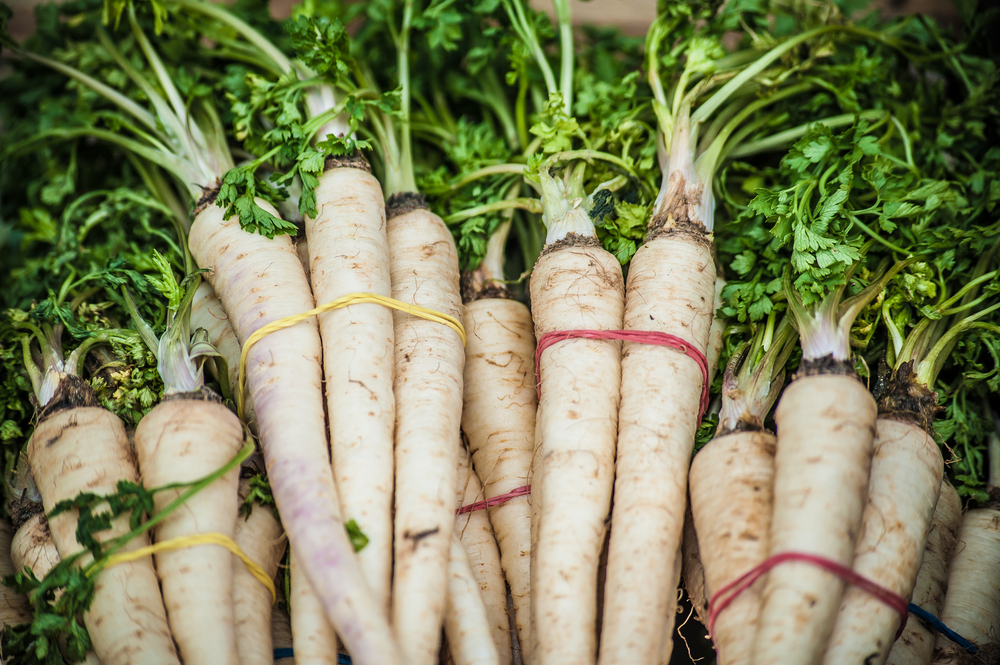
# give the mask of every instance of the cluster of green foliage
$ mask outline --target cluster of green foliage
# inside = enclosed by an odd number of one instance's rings
[[[329,157],[363,154],[387,193],[419,190],[454,233],[463,271],[476,270],[486,255],[490,238],[511,221],[505,274],[523,282],[544,244],[543,214],[553,195],[542,182],[558,182],[566,199],[586,210],[603,247],[626,267],[643,243],[676,127],[688,111],[698,127],[689,147],[703,186],[715,197],[713,238],[720,272],[727,281],[717,315],[726,324],[720,367],[754,339],[761,356],[793,302],[815,313],[835,294],[857,295],[893,266],[899,270],[852,321],[849,338],[859,376],[875,382],[879,367],[920,360],[942,407],[934,429],[948,455],[950,476],[965,497],[985,501],[985,442],[1000,391],[1000,279],[996,279],[1000,237],[1000,55],[993,39],[998,13],[966,0],[955,2],[963,25],[950,31],[921,16],[884,21],[861,0],[794,2],[786,0],[663,0],[645,41],[608,28],[583,28],[567,43],[568,1],[555,0],[556,19],[520,0],[431,0],[303,1],[286,21],[273,21],[263,0],[241,0],[223,9],[198,0],[74,0],[37,7],[38,32],[20,45],[5,32],[10,11],[0,4],[0,45],[20,52],[0,86],[0,361],[0,441],[9,473],[31,432],[34,411],[22,344],[26,324],[61,330],[65,352],[101,339],[87,357],[85,373],[101,402],[132,426],[161,398],[163,384],[126,306],[126,290],[156,337],[168,326],[164,276],[191,272],[183,233],[201,188],[247,231],[269,236],[299,233],[301,217],[317,214],[316,187]],[[88,599],[85,569],[68,564],[42,582],[22,576],[18,587],[31,594],[41,619],[11,634],[13,648],[34,663],[80,657],[89,644],[77,617]],[[106,497],[79,497],[87,524],[80,538],[98,560],[108,552],[94,538],[110,514],[150,515],[145,489],[124,486],[108,512],[92,512]],[[178,126],[209,127],[205,159],[218,182],[192,182],[178,176],[187,166]],[[246,503],[274,506],[265,478],[259,476]],[[699,445],[712,437],[718,417],[708,414],[698,431]],[[780,368],[788,380],[802,356],[795,349]],[[356,525],[348,525],[356,549],[367,541]],[[166,111],[183,120],[171,126]],[[721,392],[721,371],[711,393]]]

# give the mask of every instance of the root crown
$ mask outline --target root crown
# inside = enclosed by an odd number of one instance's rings
[[[588,247],[603,248],[596,237],[586,236],[574,233],[569,233],[564,238],[545,246],[541,253],[540,257],[547,255],[565,248],[580,247]]]
[[[891,375],[878,398],[879,416],[913,424],[932,434],[932,427],[935,417],[941,410],[937,403],[937,393],[918,383],[912,369],[912,362],[905,362]]]
[[[386,218],[390,219],[418,209],[429,209],[425,198],[422,194],[414,192],[402,192],[390,196],[386,204]]]

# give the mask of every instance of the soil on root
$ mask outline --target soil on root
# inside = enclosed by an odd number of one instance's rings
[[[494,298],[499,299],[514,299],[506,285],[501,282],[485,280],[482,270],[476,270],[463,272],[461,279],[461,291],[463,302],[468,303],[478,300]]]
[[[702,185],[692,186],[677,171],[671,174],[665,199],[665,208],[654,216],[647,227],[646,242],[661,236],[677,234],[688,236],[694,242],[710,247],[712,243],[712,234],[706,232],[705,220],[698,218],[704,192]]]
[[[1000,665],[1000,643],[991,643],[980,647],[977,653],[971,654],[957,645],[938,651],[933,661],[937,665]]]
[[[215,203],[221,188],[221,181],[217,181],[206,187],[202,187],[202,195],[198,200],[195,205],[193,216],[196,217],[204,210],[211,205]]]
[[[418,209],[429,209],[424,195],[416,192],[404,192],[391,195],[386,204],[386,218],[390,219]]]
[[[356,151],[352,154],[346,155],[327,156],[324,163],[324,171],[328,171],[337,168],[354,168],[362,170],[371,174],[371,167],[369,162],[360,151]]]
[[[839,360],[834,359],[832,354],[816,359],[803,360],[798,370],[793,377],[792,381],[802,378],[810,376],[828,375],[852,377],[860,381],[853,367],[849,361]]]
[[[563,238],[544,247],[539,257],[541,257],[565,248],[580,247],[586,247],[603,248],[597,238],[592,236],[585,236],[575,233],[569,233]]]
[[[34,516],[40,514],[44,513],[44,508],[41,502],[32,500],[26,496],[22,495],[10,499],[8,507],[11,519],[11,524],[14,532],[18,531],[21,527]],[[41,520],[42,529],[40,535],[36,533],[35,537],[45,536],[47,538],[49,534],[47,519],[43,516]]]
[[[49,403],[38,412],[38,419],[39,423],[59,412],[68,409],[87,407],[99,407],[100,405],[90,385],[80,377],[66,374],[61,374],[55,393]]]
[[[740,417],[735,426],[731,428],[722,426],[716,433],[715,438],[719,438],[730,434],[742,432],[761,432],[772,433],[766,429],[758,417],[745,412]]]
[[[933,434],[932,425],[935,418],[943,409],[937,405],[937,393],[918,383],[912,369],[912,362],[908,361],[891,373],[877,397],[879,417],[905,422],[919,427],[929,434]]]
[[[217,393],[207,386],[205,386],[196,391],[190,392],[182,392],[166,394],[162,397],[162,402],[177,400],[206,401],[218,403],[222,403],[222,398]]]

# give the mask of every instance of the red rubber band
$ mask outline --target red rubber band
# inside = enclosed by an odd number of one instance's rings
[[[562,341],[579,338],[592,339],[610,339],[669,347],[684,353],[698,364],[703,376],[703,381],[699,411],[699,423],[708,410],[710,390],[708,361],[702,352],[681,338],[671,334],[653,331],[629,330],[565,330],[546,333],[538,340],[535,353],[535,371],[539,394],[541,385],[540,364],[542,353],[550,346]]]
[[[455,514],[459,515],[485,509],[489,507],[500,505],[514,498],[530,494],[531,488],[530,484],[525,486],[519,487],[506,494],[464,506],[458,509]]]
[[[755,583],[759,577],[781,563],[789,561],[801,561],[810,563],[836,575],[846,582],[865,591],[898,612],[902,618],[895,640],[902,634],[909,614],[909,602],[898,594],[856,573],[849,568],[829,559],[817,555],[797,552],[783,552],[769,558],[739,578],[726,585],[715,593],[709,603],[708,629],[711,635],[714,631],[714,626],[717,616],[744,591]]]

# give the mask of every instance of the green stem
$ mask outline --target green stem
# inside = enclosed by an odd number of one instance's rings
[[[894,115],[890,115],[890,121],[896,126],[904,145],[906,163],[910,170],[916,173],[917,169],[913,161],[911,143],[908,134],[900,121]]]
[[[35,144],[43,144],[49,140],[71,140],[84,137],[91,137],[110,142],[145,159],[161,166],[187,185],[190,193],[195,200],[200,194],[200,188],[195,184],[199,176],[190,169],[188,163],[172,154],[167,154],[111,131],[90,127],[83,128],[51,129],[28,140],[11,147],[2,153],[0,157],[7,157]]]
[[[952,296],[937,306],[937,309],[944,311],[962,298],[985,282],[991,281],[997,277],[1000,272],[995,270],[979,276],[966,284]]]
[[[525,219],[525,215],[515,215],[513,220],[515,233],[521,250],[525,268],[530,271],[541,252],[544,245],[544,228]]]
[[[523,197],[503,200],[470,208],[443,218],[444,223],[450,224],[488,213],[509,209],[520,209],[539,214],[543,211],[542,203],[539,199]]]
[[[866,119],[872,119],[881,118],[886,112],[879,110],[870,110],[856,114],[852,113],[829,117],[821,120],[811,121],[798,126],[743,145],[729,153],[727,157],[734,159],[783,148],[793,141],[800,138],[817,124],[821,123],[832,129],[847,126],[853,124],[857,116]]]
[[[548,169],[560,162],[575,160],[581,160],[590,161],[594,159],[599,159],[610,163],[620,167],[630,175],[638,179],[638,176],[631,165],[621,158],[615,155],[601,151],[581,149],[555,153],[545,159],[541,168]]]
[[[134,5],[129,2],[128,9],[128,18],[134,34],[141,49],[156,76],[158,82],[181,125],[187,126],[190,122],[187,106],[174,84],[166,68],[140,26],[136,17]]]
[[[518,139],[521,146],[527,146],[530,140],[527,125],[527,113],[526,106],[528,87],[527,72],[523,69],[518,78],[519,85],[515,109]]]
[[[884,322],[889,334],[890,338],[889,350],[891,350],[894,358],[898,357],[901,351],[905,341],[903,332],[896,324],[893,320],[891,315],[892,299],[886,299],[881,308]],[[889,362],[890,366],[895,366],[894,361],[887,358],[887,362]]]
[[[542,73],[544,78],[548,95],[559,91],[553,73],[546,57],[539,43],[532,24],[525,14],[523,0],[501,0],[516,32],[523,42],[527,45]]]
[[[569,0],[553,0],[555,10],[559,27],[561,62],[560,85],[564,106],[564,110],[567,115],[572,116],[574,56],[573,32],[571,22]]]
[[[139,335],[142,340],[154,356],[159,360],[159,343],[153,330],[149,325],[141,316],[130,293],[126,287],[122,287],[121,291],[126,304],[126,308]]]
[[[481,168],[464,175],[450,184],[440,189],[427,189],[428,193],[437,195],[457,191],[468,184],[476,180],[499,174],[509,174],[524,175],[525,165],[521,164],[499,164]]]
[[[291,68],[291,62],[281,51],[262,35],[246,23],[220,6],[199,0],[173,0],[178,5],[198,12],[215,19],[231,27],[270,59],[281,72],[288,72]]]
[[[918,366],[916,380],[924,386],[931,387],[939,374],[958,336],[972,328],[977,320],[1000,308],[1000,302],[967,317],[947,331],[937,342],[927,354],[925,358]]]
[[[411,118],[411,85],[409,73],[409,41],[413,12],[414,0],[404,0],[403,22],[397,47],[398,68],[402,92],[401,96],[402,124],[400,141],[402,150],[401,155],[401,187],[403,192],[416,192],[417,189],[413,165],[410,122]]]
[[[106,85],[76,69],[25,50],[16,49],[15,53],[51,68],[69,77],[90,88],[130,115],[131,115],[157,135],[161,141],[166,143],[167,139],[162,133],[157,125],[155,117],[132,100]]]
[[[84,340],[81,345],[71,352],[66,363],[67,374],[79,377],[83,375],[83,362],[91,348],[99,344],[108,343],[106,339],[100,336],[96,336]]]
[[[814,86],[807,82],[781,89],[769,96],[755,101],[744,106],[725,126],[707,149],[699,158],[699,163],[697,169],[700,181],[704,183],[710,183],[721,153],[730,136],[750,115],[774,103],[808,90]]]
[[[22,360],[32,386],[33,392],[36,398],[39,399],[43,380],[43,373],[36,364],[30,350],[31,342],[31,337],[26,336],[21,338],[22,352]]]
[[[863,223],[854,215],[849,215],[851,221],[874,240],[892,251],[902,254],[907,255],[911,254],[910,250],[904,249],[886,240]]]
[[[691,118],[692,125],[700,124],[710,117],[729,96],[783,55],[800,44],[811,39],[842,28],[840,26],[828,25],[813,29],[791,38],[767,52],[732,79],[695,111]]]

